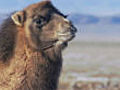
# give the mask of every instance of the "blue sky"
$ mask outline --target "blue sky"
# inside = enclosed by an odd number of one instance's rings
[[[120,0],[52,0],[53,4],[59,9],[66,14],[75,13],[90,14],[99,16],[112,15],[116,14],[120,14]],[[1,0],[0,3],[0,12],[4,13],[5,12],[11,12],[15,10],[20,10],[26,6],[33,3],[41,1],[42,0]]]

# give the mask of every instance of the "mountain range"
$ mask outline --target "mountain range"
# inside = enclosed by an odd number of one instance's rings
[[[70,20],[75,24],[78,29],[78,33],[81,39],[81,36],[86,37],[84,38],[88,37],[88,39],[92,37],[97,38],[95,37],[106,39],[103,37],[109,37],[110,40],[111,37],[116,38],[117,36],[117,39],[120,38],[120,15],[106,16],[102,17],[104,16],[99,17],[101,16],[87,15],[75,13],[73,15],[72,13],[69,17]]]
[[[69,18],[70,18],[70,20],[74,22],[76,24],[120,24],[120,15],[107,16],[101,17],[103,16],[99,17],[101,16],[97,17],[99,16],[89,15],[87,15],[75,13],[73,14],[71,14]]]

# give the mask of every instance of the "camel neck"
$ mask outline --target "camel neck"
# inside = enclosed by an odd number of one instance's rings
[[[10,63],[10,66],[8,70],[9,74],[5,79],[6,80],[8,76],[9,81],[8,83],[10,87],[9,90],[13,90],[13,89],[10,88],[14,88],[14,90],[52,90],[56,90],[57,88],[58,82],[58,78],[59,78],[62,65],[62,58],[60,56],[62,55],[56,55],[54,48],[52,48],[48,50],[42,52],[38,51],[33,51],[30,49],[25,47],[24,42],[21,37],[16,40],[21,42],[16,43],[19,45],[16,45],[15,54],[12,59]]]

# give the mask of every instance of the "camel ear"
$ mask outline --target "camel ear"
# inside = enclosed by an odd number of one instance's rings
[[[20,11],[15,13],[11,16],[11,17],[15,24],[21,27],[23,26],[25,19],[25,15],[24,11]]]

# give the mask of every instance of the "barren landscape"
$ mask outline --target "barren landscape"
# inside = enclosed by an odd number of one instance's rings
[[[120,90],[120,71],[119,73],[120,67],[120,44],[119,40],[117,41],[113,40],[92,40],[86,39],[88,40],[83,40],[79,39],[80,37],[81,36],[77,36],[77,39],[76,39],[70,43],[68,47],[64,52],[64,61],[62,73],[60,80],[60,86],[59,90]]]

